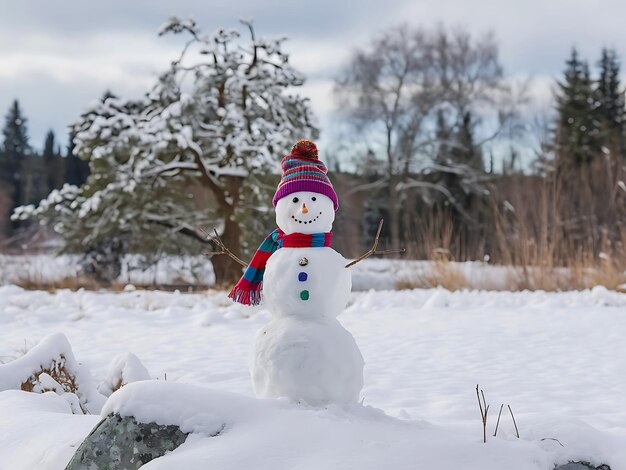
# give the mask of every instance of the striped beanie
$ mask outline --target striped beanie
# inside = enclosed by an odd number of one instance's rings
[[[297,142],[292,148],[291,153],[282,159],[281,164],[283,174],[273,199],[273,205],[276,206],[278,200],[295,192],[306,191],[314,192],[325,195],[333,201],[335,212],[338,207],[338,200],[337,195],[327,175],[328,170],[322,161],[318,160],[318,153],[316,145],[312,141],[303,139]]]

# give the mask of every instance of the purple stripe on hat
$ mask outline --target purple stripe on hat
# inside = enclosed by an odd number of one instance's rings
[[[302,191],[313,192],[327,196],[333,201],[335,212],[338,208],[338,199],[335,191],[331,184],[313,180],[301,179],[294,179],[294,180],[286,182],[279,187],[273,198],[273,206],[275,207],[278,200],[293,193]]]

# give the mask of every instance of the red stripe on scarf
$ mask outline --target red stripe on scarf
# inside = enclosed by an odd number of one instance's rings
[[[293,233],[291,234],[283,235],[282,240],[282,248],[291,248],[312,247],[313,239],[313,234]],[[324,246],[326,247],[330,246],[332,238],[332,232],[328,232],[324,234]]]

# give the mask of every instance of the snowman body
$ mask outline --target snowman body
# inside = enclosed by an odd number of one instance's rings
[[[265,271],[263,285],[263,299],[274,317],[283,317],[294,316],[300,319],[311,319],[336,318],[346,306],[351,290],[351,272],[344,266],[348,263],[342,256],[330,247],[280,248],[269,259]]]
[[[263,280],[263,300],[274,319],[258,332],[255,339],[251,364],[252,381],[257,395],[266,398],[286,397],[313,405],[332,403],[352,403],[358,401],[363,384],[363,358],[353,337],[335,318],[346,306],[351,288],[351,277],[344,258],[330,247],[308,247],[304,248],[280,248],[268,259]],[[278,225],[286,234],[300,230],[302,234],[329,231],[335,216],[331,200],[318,194],[302,192],[280,201],[276,208]],[[312,209],[309,217],[298,216],[293,206],[307,200]],[[313,219],[314,223],[302,224]]]

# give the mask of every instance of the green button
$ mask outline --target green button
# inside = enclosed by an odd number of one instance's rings
[[[300,292],[300,298],[305,301],[309,299],[309,292],[308,290],[304,290]]]

